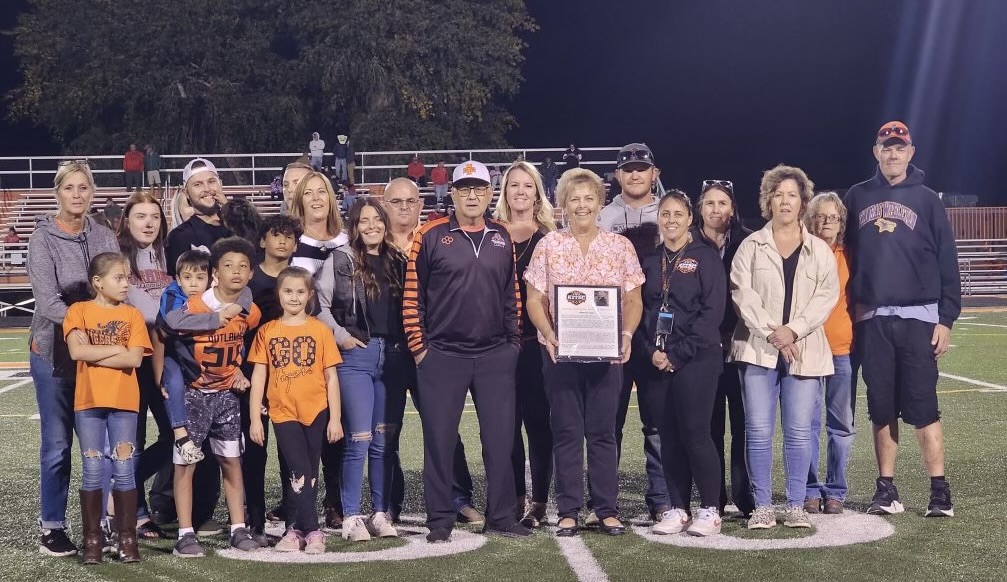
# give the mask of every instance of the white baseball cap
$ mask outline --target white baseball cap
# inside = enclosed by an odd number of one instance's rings
[[[490,177],[488,169],[483,163],[474,160],[470,160],[457,165],[453,172],[452,184],[456,184],[461,181],[466,180],[477,180],[490,184]]]
[[[195,158],[188,163],[184,168],[182,174],[182,181],[184,186],[192,176],[199,173],[207,171],[217,174],[217,170],[212,162],[204,158]]]

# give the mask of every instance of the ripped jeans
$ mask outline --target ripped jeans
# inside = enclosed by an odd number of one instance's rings
[[[273,423],[277,446],[290,474],[283,477],[289,480],[290,495],[285,495],[283,501],[287,517],[288,529],[294,529],[305,535],[318,529],[317,496],[319,469],[322,447],[326,439],[326,430],[329,419],[329,410],[324,408],[310,425],[306,426],[296,421]]]
[[[342,351],[343,363],[336,369],[339,379],[345,447],[342,469],[341,496],[345,516],[361,515],[361,490],[366,459],[368,478],[371,494],[371,508],[373,512],[387,512],[389,507],[393,461],[393,456],[386,446],[390,432],[399,430],[399,426],[386,424],[388,392],[383,379],[385,362],[385,338],[375,337],[370,339],[366,346]]]
[[[106,469],[106,452],[111,460],[112,490],[125,491],[135,489],[134,470],[135,445],[137,418],[137,412],[106,408],[94,408],[75,412],[75,423],[82,459],[82,490],[87,491],[101,490],[107,477]]]

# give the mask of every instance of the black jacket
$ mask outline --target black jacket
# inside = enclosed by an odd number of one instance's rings
[[[726,275],[725,286],[726,296],[730,298],[730,273],[734,257],[741,244],[752,232],[738,221],[729,232],[729,237],[723,253],[722,261]],[[726,301],[722,320],[719,327],[721,334],[721,342],[728,342],[735,329],[738,321],[738,316],[731,302]],[[702,239],[719,254],[718,250],[715,244],[704,236],[701,229],[697,227],[692,230],[694,239]],[[724,343],[725,347],[729,344]]]
[[[667,280],[667,307],[674,315],[672,334],[666,341],[665,350],[671,363],[676,370],[689,363],[699,351],[721,346],[720,327],[727,299],[727,279],[718,251],[700,237],[694,236],[674,263],[668,263],[669,256],[663,244],[643,259],[642,266],[646,279],[642,290],[644,309],[641,323],[634,337],[634,348],[651,357],[657,349],[655,342],[658,313],[664,301],[663,288]],[[665,275],[662,279],[662,264]]]
[[[329,310],[335,322],[355,338],[366,343],[370,338],[367,320],[368,303],[363,282],[359,277],[354,277],[355,261],[348,245],[338,247],[331,255],[333,278]],[[400,284],[404,278],[405,261],[399,260],[397,251],[395,261]],[[404,331],[399,330],[393,340],[404,339]],[[402,297],[395,298],[401,308]],[[401,325],[401,319],[397,322]]]
[[[845,199],[848,215],[845,242],[851,261],[851,303],[872,306],[915,306],[937,303],[940,324],[951,327],[961,313],[961,291],[955,237],[942,202],[935,192],[923,185],[924,172],[910,164],[905,180],[893,186],[878,171],[873,178],[850,188]]]

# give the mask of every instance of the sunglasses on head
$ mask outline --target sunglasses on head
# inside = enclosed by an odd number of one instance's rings
[[[90,168],[88,161],[85,159],[76,159],[74,160],[65,160],[60,162],[58,166],[62,167],[74,165],[84,166]]]
[[[652,152],[646,149],[634,149],[631,150],[619,152],[618,161],[618,167],[632,162],[641,162],[650,165],[656,165],[653,156]]]
[[[710,179],[703,181],[701,191],[704,192],[714,187],[723,189],[733,195],[733,183],[729,180]]]
[[[878,134],[878,137],[883,138],[888,137],[892,135],[901,136],[906,136],[910,133],[906,128],[899,126],[893,125],[881,129]]]

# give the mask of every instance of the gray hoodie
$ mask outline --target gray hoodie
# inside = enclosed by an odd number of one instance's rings
[[[652,251],[655,245],[660,242],[660,234],[657,225],[660,202],[656,195],[652,202],[640,208],[632,208],[626,204],[624,197],[621,193],[599,212],[598,225],[603,230],[623,235],[632,242],[640,258]]]
[[[85,216],[83,231],[77,235],[68,234],[58,227],[53,216],[46,216],[39,222],[28,243],[28,272],[35,300],[35,309],[30,328],[30,347],[32,351],[54,365],[58,374],[73,374],[75,367],[70,359],[63,337],[62,325],[69,304],[90,298],[87,276],[88,265],[93,257],[104,252],[119,252],[119,246],[112,231]]]

